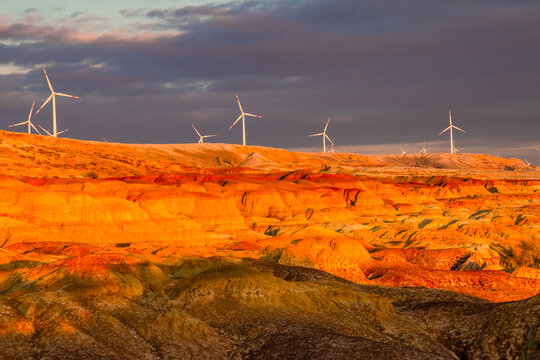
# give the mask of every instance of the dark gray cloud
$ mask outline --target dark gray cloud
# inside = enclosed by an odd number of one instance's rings
[[[406,143],[439,140],[436,134],[446,126],[448,108],[452,107],[455,123],[469,131],[459,137],[473,150],[503,144],[512,150],[539,142],[540,48],[540,5],[527,1],[453,1],[431,0],[391,1],[235,1],[211,5],[156,9],[125,9],[121,13],[139,33],[131,34],[115,30],[96,32],[85,30],[92,16],[73,16],[69,24],[48,24],[16,23],[0,25],[0,63],[10,63],[30,71],[0,76],[1,108],[0,127],[4,128],[14,119],[24,117],[32,98],[46,99],[47,89],[39,64],[51,64],[48,69],[56,88],[84,97],[76,102],[67,99],[58,103],[59,116],[70,128],[72,137],[138,142],[186,142],[194,140],[190,125],[193,121],[210,132],[220,131],[220,142],[237,142],[241,137],[239,129],[225,130],[238,115],[233,92],[238,91],[247,110],[265,115],[265,120],[250,120],[247,127],[249,143],[290,148],[317,146],[305,134],[319,130],[327,116],[333,116],[331,131],[337,142],[345,146]],[[45,112],[39,115],[41,122],[49,121]]]

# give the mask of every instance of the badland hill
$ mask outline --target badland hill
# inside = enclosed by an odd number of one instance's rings
[[[468,359],[537,358],[540,354],[540,171],[519,161],[476,154],[446,154],[367,156],[341,153],[309,154],[262,147],[219,144],[134,145],[61,139],[0,131],[0,359],[76,359],[85,358],[138,359],[305,359]]]

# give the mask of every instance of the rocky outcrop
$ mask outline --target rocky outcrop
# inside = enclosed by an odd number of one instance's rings
[[[219,144],[154,146],[92,143],[0,132],[0,329],[0,358],[112,358],[116,359],[219,358],[370,358],[377,359],[536,358],[538,350],[540,240],[538,236],[540,178],[537,170],[509,160],[462,154],[456,157],[433,154],[430,161],[417,157],[371,157],[348,154],[303,154],[274,149]],[[421,159],[420,168],[403,167]],[[512,165],[513,171],[496,170]]]
[[[423,286],[450,289],[496,301],[518,300],[535,295],[540,289],[539,278],[533,273],[540,263],[538,252],[540,245],[537,235],[539,180],[489,180],[449,177],[445,175],[398,177],[318,173],[306,171],[260,173],[232,168],[194,171],[173,175],[150,175],[103,179],[18,179],[4,176],[0,181],[0,248],[8,249],[21,242],[37,243],[45,241],[111,245],[123,244],[144,254],[156,256],[204,256],[227,255],[269,259],[287,265],[313,267],[356,282],[396,286]]]
[[[507,357],[534,356],[538,349],[537,323],[540,313],[538,297],[516,303],[493,304],[449,292],[425,289],[399,289],[359,286],[316,270],[280,265],[273,262],[249,259],[213,258],[156,262],[121,251],[115,254],[94,249],[93,254],[53,262],[49,265],[21,268],[12,272],[10,281],[3,280],[0,301],[0,356],[4,358],[29,358],[40,357],[70,359],[106,357],[117,359],[219,359],[242,358],[272,359],[278,357],[296,358],[407,359],[441,359],[476,358],[497,359]]]

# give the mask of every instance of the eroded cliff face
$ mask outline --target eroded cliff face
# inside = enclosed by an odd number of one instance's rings
[[[104,179],[17,179],[6,177],[0,179],[0,203],[3,207],[0,222],[0,237],[4,251],[31,258],[32,248],[46,242],[59,244],[76,242],[107,247],[125,246],[131,252],[163,259],[172,256],[227,256],[269,259],[281,264],[315,268],[355,282],[396,286],[420,286],[453,290],[495,301],[520,300],[537,294],[540,290],[539,272],[540,256],[538,197],[540,180],[487,180],[452,178],[445,176],[399,178],[355,176],[343,174],[321,174],[302,171],[269,173],[225,174],[215,168],[211,174],[153,175]]]
[[[290,153],[282,150],[224,145],[184,145],[134,146],[55,139],[1,132],[0,157],[0,340],[0,358],[81,358],[81,354],[117,358],[334,358],[480,358],[526,358],[540,352],[540,308],[538,296],[540,289],[540,172],[517,161],[474,155],[391,156],[377,157],[343,154],[322,155]]]

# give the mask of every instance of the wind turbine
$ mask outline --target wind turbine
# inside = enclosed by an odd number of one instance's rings
[[[314,134],[308,135],[308,137],[321,136],[322,136],[323,140],[323,152],[326,153],[326,139],[328,139],[332,144],[332,142],[326,133],[326,131],[330,121],[330,118],[328,118],[327,122],[324,128],[323,132]]]
[[[331,145],[331,147],[330,152],[333,153],[334,153],[334,141],[335,139],[333,138],[331,139],[327,139],[330,141]]]
[[[41,135],[41,134],[31,121],[32,112],[35,104],[35,101],[34,101],[31,107],[28,117],[27,121],[15,124],[9,125],[8,127],[20,126],[21,125],[28,124],[28,134],[31,134],[31,128],[33,128],[37,133]]]
[[[60,96],[74,98],[79,99],[80,97],[75,96],[62,93],[58,93],[54,91],[49,79],[49,78],[43,65],[42,67],[48,84],[50,91],[51,89],[51,94],[49,97],[43,104],[36,112],[35,115],[37,115],[46,104],[52,99],[53,113],[53,133],[51,136],[57,137],[60,133],[59,134],[57,130],[56,111],[56,103],[55,98],[57,95]]]
[[[263,118],[263,116],[256,115],[248,113],[245,113],[242,108],[241,104],[239,100],[238,94],[236,92],[236,97],[241,113],[241,114],[236,120],[229,128],[230,131],[240,119],[242,119],[243,135],[243,144],[245,147],[246,143],[245,122],[245,116],[249,116],[259,118]]]
[[[192,123],[192,126],[195,131],[199,136],[200,138],[198,142],[200,144],[204,143],[204,138],[213,137],[218,136],[216,135],[201,135]]]
[[[461,129],[457,127],[452,124],[451,110],[449,110],[449,127],[444,130],[437,135],[440,135],[447,131],[448,130],[450,130],[450,144],[451,154],[455,154],[456,152],[456,150],[454,146],[453,137],[453,129],[456,129],[465,133],[466,131]]]
[[[400,148],[402,157],[403,156],[407,153],[406,152],[401,146]]]
[[[40,125],[38,124],[39,127],[46,133],[50,136],[53,136],[48,130],[44,128]],[[70,130],[68,129],[64,129],[66,130],[63,130],[57,133],[57,135],[59,135],[68,131]]]
[[[426,143],[424,139],[423,148],[417,153],[426,154],[427,154]]]

